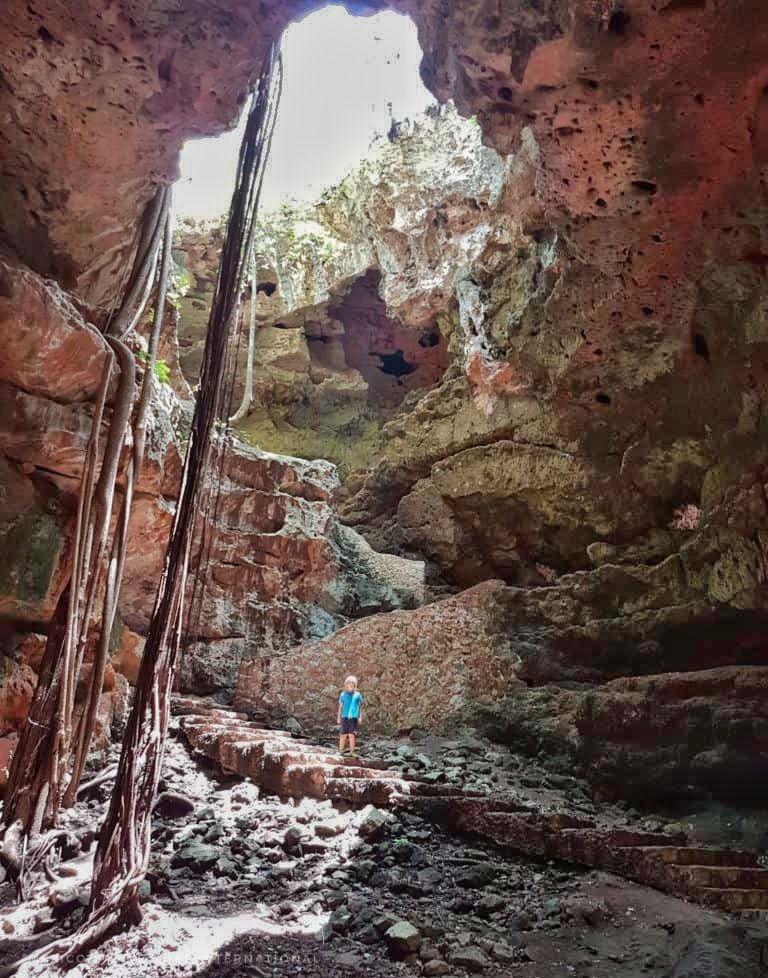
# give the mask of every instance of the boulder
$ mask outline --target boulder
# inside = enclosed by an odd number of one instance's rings
[[[401,920],[389,927],[384,934],[385,940],[390,951],[395,957],[404,957],[419,950],[422,939],[419,930],[407,921]]]
[[[178,819],[183,818],[195,811],[195,802],[190,798],[177,792],[169,791],[164,791],[158,795],[154,808],[155,812],[162,817],[169,819]]]
[[[195,872],[202,872],[215,866],[222,856],[222,852],[217,846],[203,843],[193,840],[188,840],[174,854],[171,861],[172,867],[188,867]]]
[[[363,838],[369,841],[375,840],[381,838],[385,832],[391,817],[386,813],[372,805],[368,805],[363,809],[361,819],[358,825],[358,834]]]

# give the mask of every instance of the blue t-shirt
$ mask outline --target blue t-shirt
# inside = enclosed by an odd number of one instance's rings
[[[342,718],[359,718],[360,711],[363,698],[362,694],[358,691],[352,692],[345,690],[340,693],[339,702],[341,706],[341,714]]]

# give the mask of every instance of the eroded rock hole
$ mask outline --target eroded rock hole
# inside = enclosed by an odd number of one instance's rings
[[[707,4],[707,0],[670,0],[660,8],[660,13],[671,13],[677,11],[700,10],[706,9]]]
[[[703,359],[708,363],[710,362],[710,353],[708,344],[706,338],[701,333],[697,332],[693,334],[692,343],[695,354]]]
[[[618,9],[611,12],[608,22],[608,29],[610,33],[621,36],[626,34],[630,21],[630,15],[624,10]]]
[[[276,283],[267,281],[258,284],[256,290],[258,294],[262,294],[268,297],[272,296],[275,292],[277,287]]]
[[[399,378],[406,376],[414,372],[416,368],[413,364],[406,361],[403,351],[399,349],[390,354],[377,354],[380,361],[380,369],[386,374]]]
[[[768,86],[765,86],[759,96],[752,123],[750,127],[754,156],[756,161],[761,164],[768,162]]]
[[[424,331],[414,330],[391,319],[379,294],[380,273],[371,271],[357,281],[338,305],[330,313],[343,324],[344,330],[341,340],[347,365],[359,371],[368,386],[368,402],[387,412],[396,407],[410,390],[433,387],[439,382],[449,362],[445,342],[436,326]]]

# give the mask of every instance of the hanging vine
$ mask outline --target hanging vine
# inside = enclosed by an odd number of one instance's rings
[[[72,937],[56,941],[30,957],[51,962],[82,953],[99,942],[116,928],[136,923],[141,917],[137,888],[145,875],[150,851],[151,810],[160,773],[170,709],[170,697],[184,622],[184,605],[191,547],[197,523],[200,499],[210,475],[216,421],[226,422],[231,406],[223,402],[232,328],[253,239],[254,224],[278,97],[282,61],[276,43],[265,60],[248,117],[239,156],[237,175],[208,326],[198,394],[186,452],[180,494],[124,739],[110,806],[99,836],[92,879],[89,918]]]
[[[91,423],[79,489],[70,579],[60,598],[52,622],[29,715],[12,760],[3,805],[3,840],[0,846],[0,858],[17,882],[20,894],[24,893],[24,870],[30,871],[61,835],[53,830],[61,807],[74,801],[90,741],[101,687],[124,552],[124,535],[130,513],[137,444],[135,436],[117,530],[110,541],[113,507],[121,459],[134,402],[136,366],[132,352],[120,338],[140,318],[148,300],[157,261],[159,239],[170,234],[168,188],[160,188],[144,216],[132,270],[121,306],[106,324],[104,338],[105,365]],[[102,589],[104,599],[88,697],[77,730],[73,730],[76,692],[87,648],[93,637],[94,606]],[[117,367],[119,371],[103,452],[101,446],[106,400]],[[146,374],[136,419],[146,415]],[[164,287],[159,292],[155,310],[155,328],[162,314]]]
[[[257,280],[255,264],[253,262],[251,272],[251,287],[246,364],[246,376],[243,394],[240,406],[237,410],[229,419],[229,424],[235,424],[247,416],[253,400],[253,364],[254,358],[255,336]]]
[[[74,804],[90,748],[97,715],[99,696],[102,690],[108,657],[109,645],[116,614],[126,555],[127,535],[136,480],[141,470],[146,442],[147,418],[160,333],[165,312],[171,258],[172,236],[171,211],[167,207],[161,265],[153,318],[141,390],[133,422],[132,452],[127,467],[125,489],[108,565],[100,621],[100,630],[89,682],[75,737],[71,774],[63,802],[66,807]]]

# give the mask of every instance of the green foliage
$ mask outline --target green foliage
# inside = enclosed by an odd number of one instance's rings
[[[180,264],[174,259],[166,298],[169,303],[176,308],[179,308],[181,300],[189,293],[192,287],[192,278],[190,273],[186,267]]]
[[[168,364],[165,360],[161,359],[155,361],[154,368],[155,377],[162,383],[167,385],[170,381],[170,369]]]
[[[358,409],[341,408],[337,411],[315,405],[310,409],[314,420],[301,417],[281,406],[273,405],[267,410],[255,411],[238,426],[238,433],[248,442],[264,450],[306,459],[327,459],[338,466],[340,475],[343,479],[352,471],[369,468],[381,453],[381,420],[374,411],[360,413]]]
[[[170,368],[167,362],[163,359],[157,359],[154,364],[153,369],[154,375],[160,383],[166,384],[170,382]],[[136,354],[136,359],[143,364],[147,364],[149,360],[148,352],[144,350],[139,350]]]

